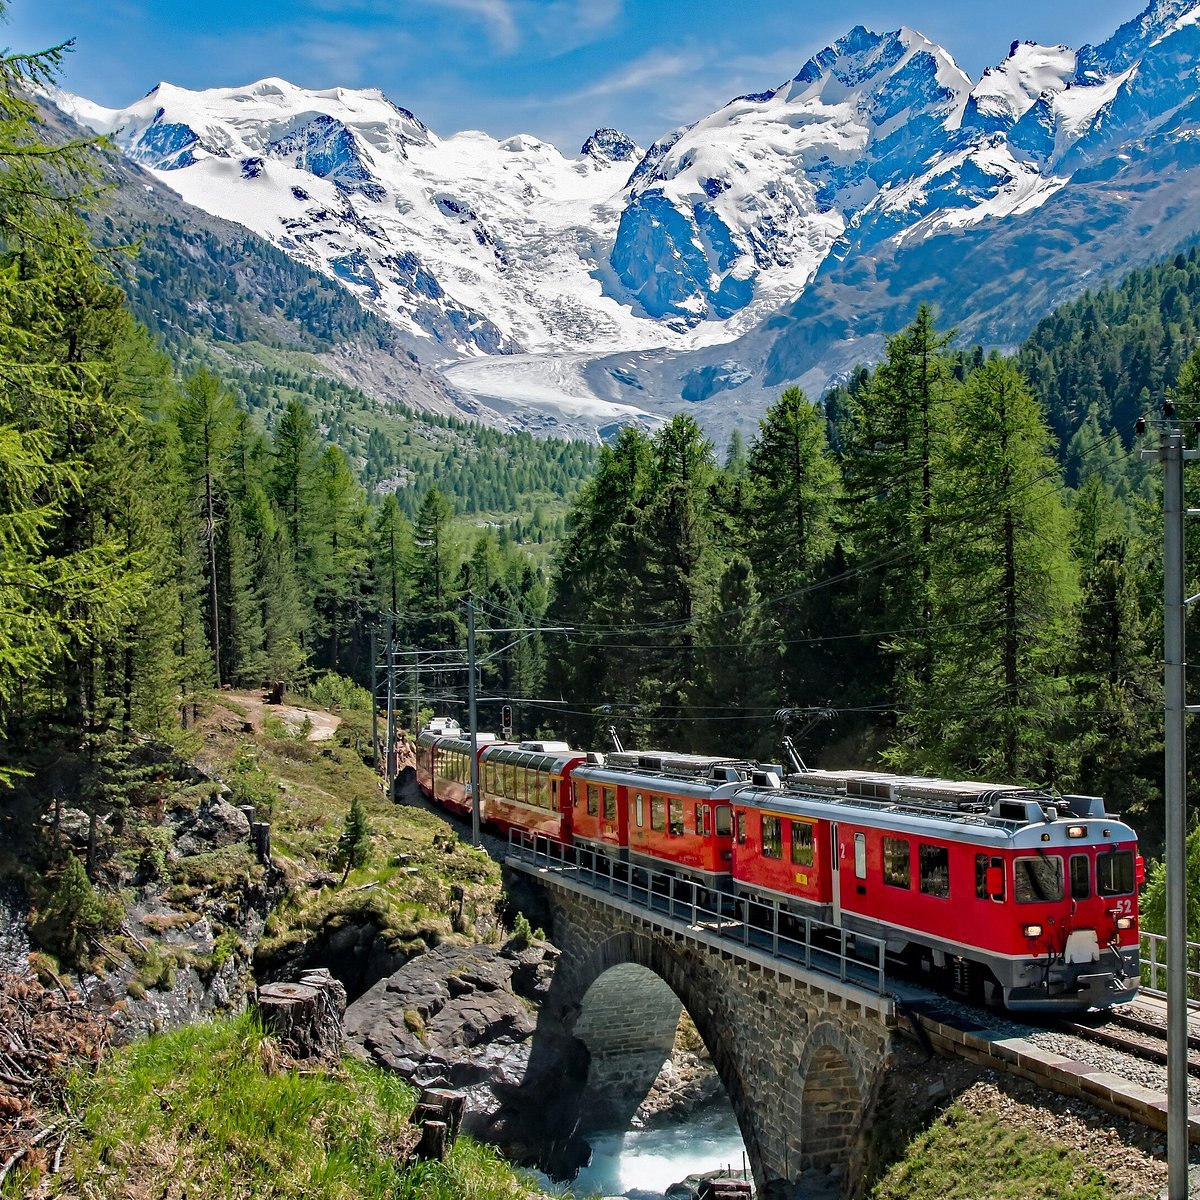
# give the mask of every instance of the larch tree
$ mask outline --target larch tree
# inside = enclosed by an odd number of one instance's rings
[[[218,688],[222,681],[222,663],[218,565],[218,526],[226,514],[222,484],[228,456],[236,437],[234,398],[209,371],[199,370],[184,381],[174,415],[180,434],[184,468],[197,492],[195,499],[202,525],[201,539],[205,552],[209,603],[208,636],[212,654],[214,679]]]
[[[834,519],[839,487],[838,469],[829,452],[825,418],[798,388],[787,389],[762,420],[750,452],[744,518],[748,534],[749,553],[759,588],[784,639],[792,644],[773,665],[772,676],[780,682],[788,704],[805,704],[818,699],[813,658],[803,641],[813,630],[813,614],[805,589],[812,584],[835,543]]]
[[[1068,517],[1061,495],[1061,471],[1051,455],[1051,437],[1040,408],[1014,364],[994,355],[968,377],[956,410],[956,418],[932,492],[927,620],[914,635],[898,635],[894,642],[904,666],[898,686],[901,712],[892,761],[902,767],[1013,780],[1053,781],[1059,773],[1052,736],[1063,703],[1063,674],[1078,584],[1068,545]]]

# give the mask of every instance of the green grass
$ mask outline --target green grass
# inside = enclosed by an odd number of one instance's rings
[[[1117,1200],[1111,1182],[1085,1159],[1083,1152],[1051,1141],[1028,1129],[1010,1126],[991,1116],[970,1113],[955,1104],[910,1144],[904,1158],[888,1169],[870,1193],[870,1200],[924,1200],[931,1196],[943,1200]]]
[[[492,1150],[461,1138],[445,1164],[400,1163],[394,1154],[406,1131],[416,1093],[393,1074],[347,1059],[333,1072],[281,1069],[273,1045],[251,1016],[194,1026],[153,1038],[117,1052],[93,1077],[76,1079],[71,1109],[84,1113],[81,1130],[73,1136],[61,1175],[42,1180],[48,1196],[211,1198],[223,1200],[359,1200],[520,1200],[528,1190]],[[4,1196],[17,1196],[35,1181],[19,1173],[6,1182]]]

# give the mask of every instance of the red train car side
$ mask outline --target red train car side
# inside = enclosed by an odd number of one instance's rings
[[[815,910],[835,924],[887,940],[889,951],[951,978],[957,989],[993,994],[1011,1008],[1094,1008],[1132,997],[1139,983],[1136,886],[1141,872],[1134,833],[1092,797],[1054,797],[1017,788],[875,775],[815,773],[790,777],[785,791],[743,790],[735,803],[734,883],[739,892],[770,891],[799,911]],[[796,852],[795,833],[811,821],[812,866],[789,862],[798,883],[779,886],[779,863]],[[807,857],[808,837],[801,832],[799,857]]]

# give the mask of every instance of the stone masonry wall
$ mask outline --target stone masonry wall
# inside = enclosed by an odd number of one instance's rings
[[[653,989],[627,995],[628,1003],[615,1009],[607,998],[619,994],[616,985],[595,986],[612,970],[632,963],[656,974],[690,1014],[710,1054],[735,1110],[761,1195],[774,1183],[797,1180],[806,1168],[841,1165],[852,1179],[860,1154],[859,1134],[888,1060],[893,1030],[873,1010],[721,951],[702,946],[594,898],[549,885],[545,890],[554,913],[554,938],[562,953],[543,1011],[568,1033],[584,1036],[594,1060],[614,1058],[620,1045],[630,1045],[641,997],[659,1013],[644,1015],[646,1030],[660,1020],[664,1029],[672,1010]]]

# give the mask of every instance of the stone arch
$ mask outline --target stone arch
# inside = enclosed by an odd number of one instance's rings
[[[861,1128],[868,1090],[866,1073],[852,1041],[838,1028],[828,1023],[820,1023],[812,1029],[799,1062],[801,1093],[800,1165],[802,1169],[842,1166],[848,1170],[858,1157]]]
[[[565,1032],[573,1037],[587,1030],[585,1009],[596,983],[611,970],[634,966],[655,975],[663,992],[674,998],[672,1037],[681,1009],[687,1010],[708,1053],[735,1114],[751,1163],[760,1161],[752,1088],[743,1087],[743,1079],[753,1077],[750,1063],[741,1061],[734,1034],[736,1023],[722,979],[714,973],[701,956],[660,937],[638,930],[626,930],[613,933],[590,947],[583,957],[559,963],[544,1010],[557,1015]],[[628,1109],[630,1117],[646,1095],[643,1090]],[[653,1082],[652,1078],[645,1080],[646,1091]]]
[[[588,1049],[589,1068],[579,1132],[626,1126],[648,1093],[672,1051],[683,1005],[672,989],[654,972],[638,963],[628,962],[609,967],[596,978],[583,997],[573,1033]]]

